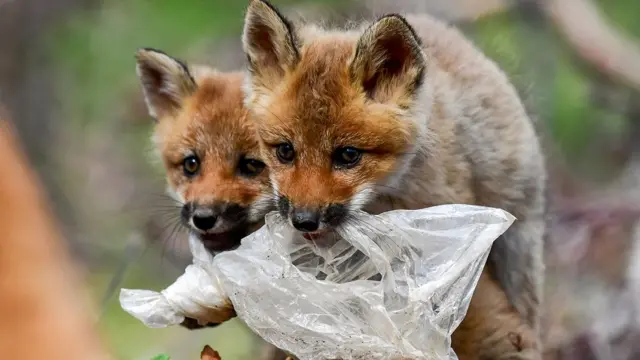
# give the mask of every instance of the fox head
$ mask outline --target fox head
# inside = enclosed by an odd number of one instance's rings
[[[338,225],[348,219],[351,212],[363,208],[381,192],[395,188],[415,153],[415,145],[426,130],[427,101],[421,101],[429,94],[423,84],[427,63],[419,39],[410,25],[398,14],[382,17],[366,28],[356,31],[327,31],[312,27],[296,27],[265,1],[253,0],[246,11],[243,38],[243,47],[248,59],[250,75],[247,85],[246,104],[257,127],[265,161],[270,169],[270,178],[276,194],[278,211],[298,230],[312,234]]]
[[[252,224],[260,223],[270,208],[273,200],[266,167],[259,154],[260,150],[255,128],[247,117],[247,111],[244,106],[242,86],[244,75],[240,73],[221,73],[205,67],[189,67],[182,62],[160,51],[149,49],[141,49],[136,53],[137,71],[149,112],[154,119],[154,142],[165,167],[169,189],[176,198],[183,204],[181,214],[183,224],[200,237],[210,251],[222,251],[235,247],[248,232]]]

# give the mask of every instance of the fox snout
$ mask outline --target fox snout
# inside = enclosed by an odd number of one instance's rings
[[[291,216],[291,220],[292,224],[297,230],[305,232],[312,232],[318,230],[320,223],[320,212],[316,210],[312,210],[304,208],[300,209],[293,209]]]
[[[191,217],[191,221],[194,226],[198,229],[204,231],[208,231],[214,227],[218,217],[214,213],[212,209],[208,208],[202,208],[194,211]]]
[[[198,232],[205,233],[217,233],[227,231],[246,220],[247,209],[237,204],[225,203],[204,204],[193,202],[188,202],[183,207],[181,213],[182,220],[185,225]]]
[[[278,209],[281,215],[289,220],[294,228],[302,232],[308,233],[331,228],[338,226],[345,220],[348,214],[348,207],[343,204],[331,204],[316,206],[297,206],[290,201],[287,197],[281,196],[278,200]]]

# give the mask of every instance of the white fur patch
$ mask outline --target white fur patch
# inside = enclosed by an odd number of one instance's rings
[[[250,206],[249,213],[249,222],[256,222],[262,219],[274,206],[274,202],[273,198],[270,194],[267,193],[260,195],[260,197]]]
[[[252,79],[250,74],[246,74],[243,81],[242,88],[242,89],[244,93],[243,103],[245,107],[249,107],[253,99],[253,84]]]
[[[366,206],[367,204],[375,198],[375,194],[374,187],[369,184],[366,184],[353,196],[349,203],[349,210],[352,211],[359,210]]]
[[[183,196],[178,192],[180,192],[179,188],[178,191],[174,190],[171,186],[167,185],[166,190],[167,195],[168,195],[175,200],[181,203],[182,205],[185,202]]]

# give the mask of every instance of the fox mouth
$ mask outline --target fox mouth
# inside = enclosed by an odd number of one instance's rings
[[[302,237],[315,246],[319,247],[326,248],[333,246],[339,239],[336,232],[330,229],[326,228],[324,229],[312,232],[301,232]]]
[[[313,241],[320,239],[323,235],[327,233],[327,231],[321,230],[320,231],[308,232],[303,232],[302,234],[304,238],[308,240]]]
[[[236,248],[240,245],[242,239],[249,234],[249,224],[243,223],[227,231],[218,233],[202,233],[191,230],[192,234],[198,237],[208,251],[214,254],[217,253],[232,250]]]

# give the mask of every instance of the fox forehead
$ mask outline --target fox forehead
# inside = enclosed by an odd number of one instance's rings
[[[238,163],[242,157],[260,160],[260,149],[255,127],[250,120],[243,102],[242,84],[244,75],[240,73],[225,73],[209,72],[204,75],[196,76],[197,90],[184,101],[182,108],[173,118],[160,120],[156,127],[155,135],[166,169],[169,184],[181,194],[185,201],[198,201],[223,200],[249,207],[268,187],[267,171],[250,180],[237,175]],[[197,155],[201,162],[200,175],[188,180],[183,175],[182,165],[185,156]]]
[[[155,135],[160,138],[163,156],[170,162],[180,162],[187,155],[195,153],[206,161],[212,158],[221,164],[228,163],[235,166],[236,158],[240,155],[255,157],[259,156],[259,146],[255,133],[255,129],[247,116],[247,111],[243,105],[243,95],[241,87],[243,76],[239,73],[211,75],[199,80],[198,89],[193,95],[186,99],[183,109],[175,118],[160,122]]]
[[[352,146],[371,151],[390,152],[398,152],[405,147],[413,131],[411,123],[402,119],[406,116],[405,111],[396,106],[371,102],[364,93],[352,80],[349,73],[349,63],[354,54],[356,38],[348,34],[331,34],[324,36],[316,36],[301,48],[299,64],[283,77],[282,83],[272,89],[261,89],[262,98],[255,99],[257,106],[253,106],[253,115],[257,117],[259,135],[266,144],[273,145],[287,141],[304,144],[305,149],[328,152],[339,146]]]

